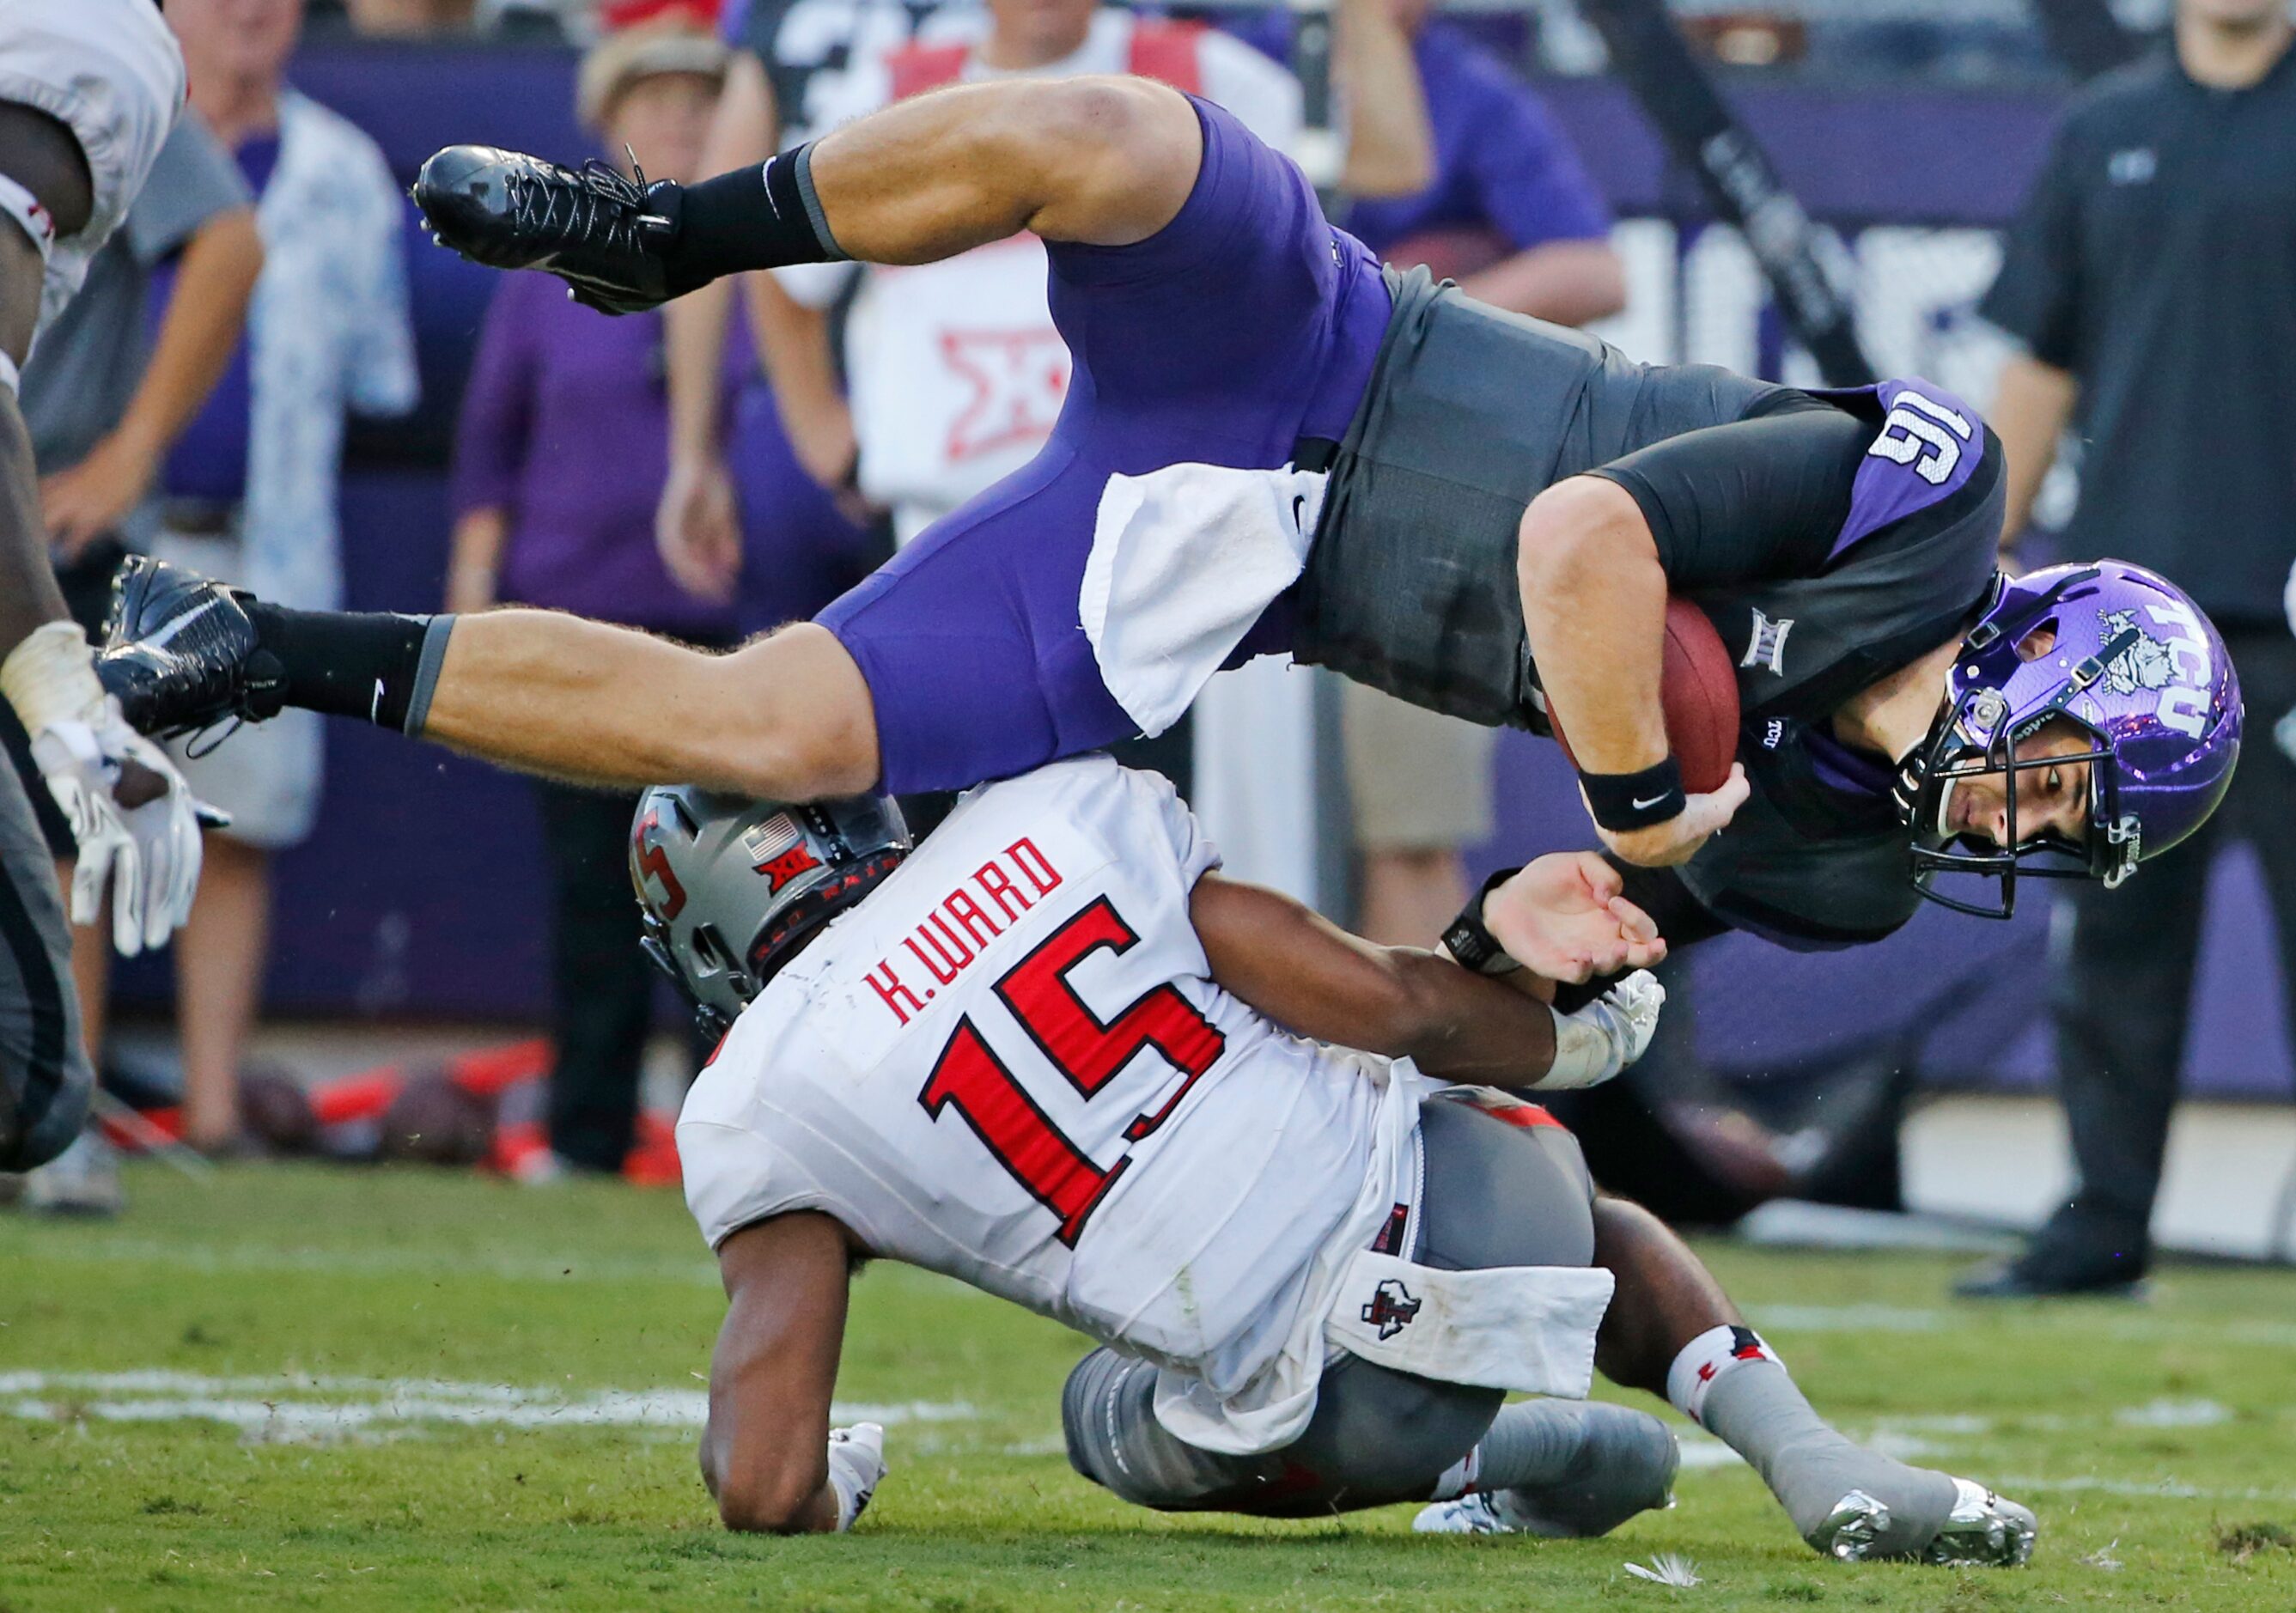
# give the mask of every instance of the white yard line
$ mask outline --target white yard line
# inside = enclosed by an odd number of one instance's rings
[[[56,1421],[79,1417],[120,1422],[191,1420],[225,1423],[255,1437],[287,1440],[352,1435],[436,1424],[523,1429],[595,1428],[691,1430],[706,1421],[708,1396],[701,1389],[589,1390],[430,1380],[308,1376],[294,1374],[219,1376],[152,1370],[119,1372],[18,1371],[0,1373],[0,1415]],[[898,1403],[839,1402],[831,1412],[837,1422],[873,1421],[890,1426],[975,1420],[980,1412],[967,1404],[913,1401]]]

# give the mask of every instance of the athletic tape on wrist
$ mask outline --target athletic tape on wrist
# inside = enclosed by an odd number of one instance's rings
[[[1581,773],[1579,781],[1594,819],[1599,826],[1615,832],[1630,831],[1670,821],[1685,810],[1687,799],[1677,760],[1670,754],[1660,763],[1636,773],[1610,774]]]
[[[29,734],[37,735],[44,729],[63,721],[97,722],[102,715],[105,693],[93,669],[93,652],[81,628],[74,621],[46,622],[24,637],[0,665],[0,693],[6,696]]]

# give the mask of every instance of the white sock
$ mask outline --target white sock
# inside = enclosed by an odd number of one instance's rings
[[[1717,1380],[1730,1371],[1751,1363],[1767,1361],[1784,1366],[1774,1350],[1751,1329],[1737,1324],[1723,1324],[1706,1331],[1683,1347],[1670,1366],[1667,1380],[1668,1399],[1686,1416],[1703,1424],[1702,1413],[1707,1396]]]

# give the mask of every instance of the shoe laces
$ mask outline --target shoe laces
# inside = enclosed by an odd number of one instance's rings
[[[554,168],[512,172],[505,184],[516,225],[521,232],[554,236],[567,242],[586,243],[625,229],[635,230],[636,217],[644,210],[648,184],[632,151],[630,176],[597,157],[586,160],[578,169]]]

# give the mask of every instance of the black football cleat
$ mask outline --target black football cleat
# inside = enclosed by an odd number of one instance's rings
[[[2031,1299],[2078,1297],[2128,1300],[2145,1299],[2151,1293],[2142,1261],[2109,1249],[2066,1246],[2044,1235],[2020,1256],[1988,1262],[1963,1273],[1952,1285],[1955,1297],[1968,1300]]]
[[[97,675],[108,692],[118,697],[128,723],[146,734],[167,738],[201,730],[233,718],[262,720],[276,714],[283,703],[284,673],[275,657],[263,649],[244,603],[252,596],[187,570],[141,555],[129,556],[116,579],[104,645],[95,659]]]
[[[654,308],[687,288],[671,289],[663,251],[676,237],[680,187],[669,181],[646,184],[642,171],[635,180],[594,158],[576,170],[529,155],[479,145],[455,145],[438,151],[423,164],[411,192],[438,242],[487,267],[543,270],[564,279],[584,304],[613,315]]]

